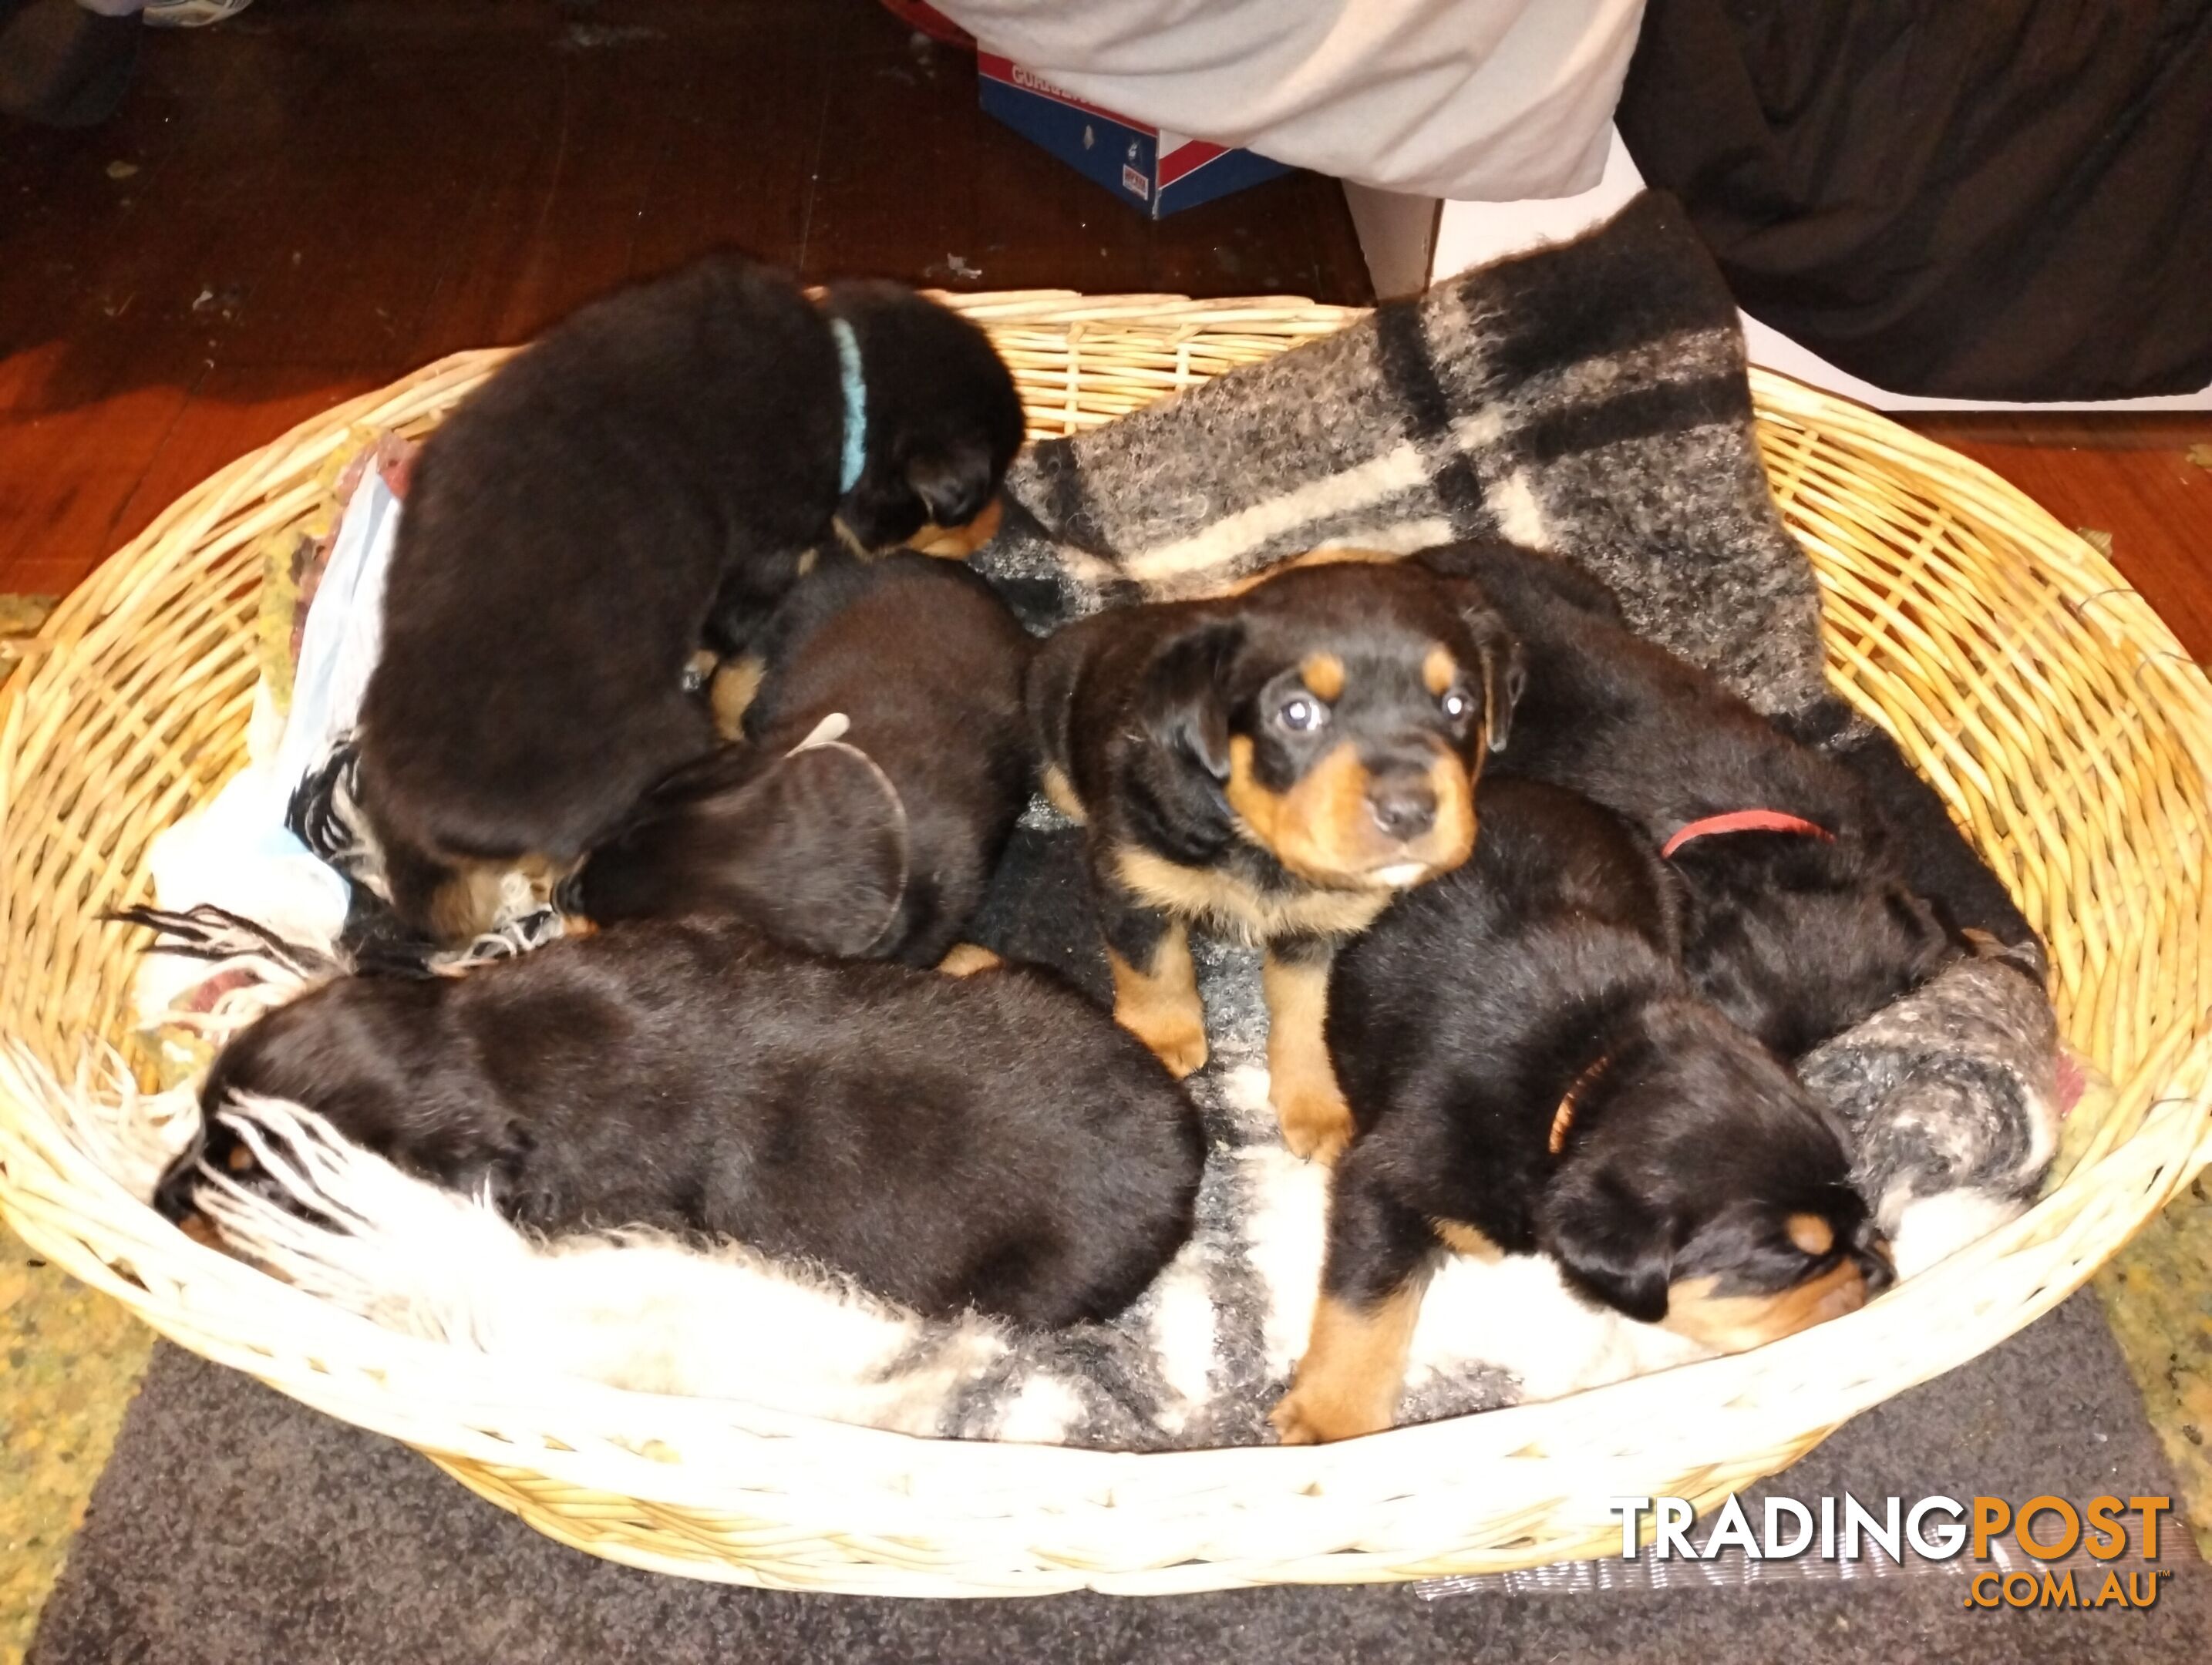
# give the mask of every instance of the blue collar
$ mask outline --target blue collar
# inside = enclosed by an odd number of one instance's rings
[[[859,344],[851,325],[843,319],[833,318],[828,320],[838,349],[844,412],[844,422],[839,495],[841,498],[853,489],[863,472],[866,426],[866,386]]]

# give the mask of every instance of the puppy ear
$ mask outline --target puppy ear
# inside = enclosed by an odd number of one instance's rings
[[[908,831],[903,810],[886,777],[850,746],[822,745],[768,759],[744,746],[724,748],[722,764],[696,768],[663,791],[625,833],[594,852],[562,890],[562,905],[599,921],[700,911],[732,913],[769,935],[814,952],[852,957],[869,952],[896,921],[908,881]]]
[[[1513,714],[1525,689],[1527,677],[1525,656],[1521,644],[1492,614],[1489,635],[1476,632],[1484,697],[1483,734],[1486,749],[1492,754],[1501,752],[1507,747]]]
[[[1569,1285],[1632,1318],[1656,1323],[1667,1316],[1674,1253],[1671,1230],[1663,1217],[1603,1166],[1586,1173],[1570,1167],[1558,1176],[1543,1203],[1537,1231],[1542,1245],[1558,1261]]]
[[[903,811],[888,781],[857,751],[843,745],[823,745],[793,752],[717,807],[717,867],[729,898],[756,927],[802,948],[834,956],[861,956],[875,946],[896,919],[908,880],[908,834]]]
[[[1484,702],[1482,734],[1485,749],[1491,753],[1503,752],[1508,744],[1513,713],[1526,686],[1526,665],[1522,647],[1486,592],[1471,578],[1452,574],[1445,579],[1454,605],[1475,646],[1481,672]]]
[[[907,463],[903,474],[908,486],[927,510],[930,520],[940,527],[964,526],[983,511],[997,488],[996,471],[988,447],[977,440],[957,440],[944,447],[920,453]]]
[[[1228,717],[1222,675],[1242,636],[1242,626],[1231,620],[1209,620],[1170,641],[1154,658],[1143,679],[1138,699],[1139,716],[1147,734],[1161,745],[1189,757],[1218,781],[1226,781],[1230,773]]]

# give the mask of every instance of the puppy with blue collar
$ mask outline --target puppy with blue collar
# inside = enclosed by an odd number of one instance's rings
[[[622,823],[650,785],[715,744],[708,705],[685,687],[685,671],[702,648],[736,657],[821,547],[838,540],[869,551],[898,545],[928,526],[964,526],[985,513],[1023,436],[1023,415],[1010,375],[980,329],[900,285],[872,282],[832,285],[815,302],[781,272],[720,257],[586,307],[502,367],[428,439],[416,465],[384,595],[384,647],[365,696],[360,743],[363,805],[382,846],[395,908],[408,926],[441,943],[465,942],[489,923],[502,872],[519,866],[562,873]]]

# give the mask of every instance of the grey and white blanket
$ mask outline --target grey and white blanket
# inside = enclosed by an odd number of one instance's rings
[[[1006,525],[975,562],[1036,630],[1120,601],[1214,592],[1328,544],[1403,552],[1468,535],[1498,534],[1577,557],[1613,584],[1635,627],[1717,673],[1781,723],[1856,769],[1903,833],[1917,881],[2006,951],[1956,967],[1808,1060],[1806,1077],[1858,1133],[1861,1182],[1895,1236],[1907,1274],[2023,1205],[2056,1147],[2055,1024],[2042,989],[2042,946],[1887,738],[1853,717],[1826,688],[1813,573],[1777,517],[1756,451],[1735,306],[1672,203],[1646,196],[1592,236],[1462,276],[1333,337],[1228,375],[1084,435],[1034,445],[1008,479]],[[303,1193],[345,1199],[331,1231],[240,1198],[224,1207],[231,1235],[295,1280],[399,1328],[645,1389],[738,1397],[920,1432],[1146,1449],[1257,1442],[1304,1342],[1321,1259],[1325,1178],[1282,1150],[1267,1106],[1256,956],[1235,944],[1199,944],[1212,1059],[1191,1083],[1212,1139],[1194,1242],[1119,1322],[1026,1337],[979,1321],[926,1325],[812,1273],[635,1239],[530,1244],[477,1204],[434,1193],[322,1139],[312,1121],[280,1106],[245,1107],[273,1154],[303,1149]],[[1575,1301],[1545,1261],[1450,1264],[1425,1301],[1401,1419],[1422,1419],[1561,1394],[1692,1356],[1689,1343]],[[1109,994],[1074,832],[1039,800],[1024,821],[972,936]],[[366,878],[338,768],[325,793],[293,804],[292,826]]]

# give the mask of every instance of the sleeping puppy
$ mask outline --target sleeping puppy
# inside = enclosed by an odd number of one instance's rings
[[[1604,586],[1567,563],[1505,544],[1452,545],[1414,557],[1437,570],[1471,578],[1509,622],[1526,652],[1530,688],[1498,769],[1568,787],[1620,813],[1662,853],[1686,898],[1684,958],[1692,982],[1728,1015],[1784,1058],[1794,1060],[1914,987],[1965,948],[1932,904],[1909,884],[1884,821],[1851,770],[1786,736],[1711,675],[1628,631]]]
[[[635,1224],[740,1241],[771,1255],[805,1258],[845,1273],[873,1293],[935,1316],[970,1307],[1042,1327],[1112,1316],[1145,1288],[1188,1237],[1204,1151],[1195,1109],[1158,1061],[1087,1000],[1044,972],[1005,967],[957,979],[878,963],[826,961],[783,948],[731,921],[621,925],[451,978],[339,980],[265,1016],[225,1048],[204,1084],[202,1139],[165,1176],[156,1203],[173,1219],[190,1212],[202,1163],[220,1175],[251,1175],[252,1155],[218,1115],[236,1095],[268,1095],[319,1110],[346,1137],[429,1182],[489,1196],[511,1219],[546,1234]]]
[[[1330,959],[1338,943],[1367,927],[1394,895],[1462,863],[1475,842],[1474,786],[1485,751],[1504,745],[1521,679],[1517,652],[1499,620],[1468,587],[1455,598],[1428,572],[1401,566],[1331,564],[1287,570],[1234,599],[1113,608],[1070,626],[1048,641],[1032,666],[1029,691],[1051,795],[1088,826],[1086,846],[1115,988],[1115,1015],[1182,1076],[1203,1065],[1207,1046],[1187,931],[1194,922],[1238,933],[1263,945],[1273,1099],[1291,1151],[1332,1160],[1352,1131],[1321,1037]]]
[[[1650,851],[1617,818],[1577,796],[1539,783],[1499,778],[1486,787],[1484,834],[1468,866],[1401,899],[1338,959],[1332,980],[1328,1040],[1359,1128],[1333,1176],[1324,1275],[1307,1352],[1272,1419],[1286,1444],[1331,1441],[1390,1426],[1426,1277],[1440,1253],[1546,1254],[1582,1297],[1729,1352],[1749,1347],[1856,1309],[1891,1279],[1886,1248],[1848,1178],[1850,1160],[1839,1127],[1770,1053],[1693,994],[1679,968],[1668,888]]]
[[[895,284],[832,285],[817,307],[784,276],[744,261],[718,258],[585,307],[502,367],[427,440],[418,461],[386,581],[382,654],[367,687],[359,740],[363,803],[382,847],[395,908],[408,926],[447,944],[466,940],[489,923],[501,871],[522,865],[562,872],[617,825],[652,783],[714,744],[708,712],[683,686],[697,650],[740,651],[817,547],[841,535],[869,550],[897,543],[929,521],[968,522],[988,504],[1023,434],[1012,381],[980,330]]]
[[[564,908],[597,921],[695,912],[732,912],[783,941],[819,951],[935,964],[981,902],[992,872],[1033,787],[1035,750],[1023,708],[1022,680],[1034,644],[987,583],[964,566],[908,553],[868,562],[834,552],[795,586],[743,660],[723,680],[756,690],[742,714],[744,738],[665,782],[615,837],[592,852],[561,895]],[[848,723],[835,739],[806,744],[839,715]]]

